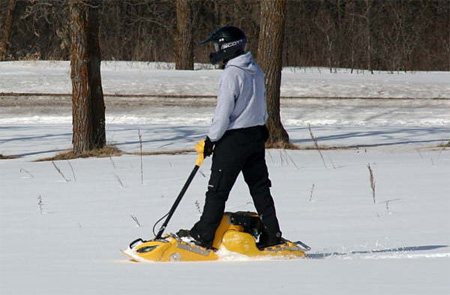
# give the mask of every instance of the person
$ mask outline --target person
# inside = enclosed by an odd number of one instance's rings
[[[196,244],[211,249],[214,238],[215,232],[221,221],[229,194],[240,172],[242,172],[244,179],[248,186],[256,209],[263,225],[258,244],[259,249],[283,243],[282,235],[276,213],[274,202],[270,192],[271,185],[265,160],[265,142],[268,137],[268,132],[264,124],[267,118],[266,98],[263,71],[253,59],[251,52],[246,52],[247,38],[242,30],[233,26],[226,26],[217,30],[200,44],[212,43],[216,51],[210,54],[210,60],[213,65],[222,62],[225,66],[220,79],[216,106],[212,122],[204,144],[204,157],[212,155],[212,162],[211,173],[206,194],[204,209],[200,219],[188,233]]]

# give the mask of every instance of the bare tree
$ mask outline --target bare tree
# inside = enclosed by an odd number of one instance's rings
[[[387,1],[363,0],[323,0],[317,1],[285,0],[287,8],[283,57],[284,66],[319,67],[326,66],[376,70],[450,70],[450,0],[409,0]],[[250,41],[248,51],[257,52],[262,0],[135,0],[117,1],[107,0],[99,12],[101,19],[100,43],[102,47],[102,58],[108,60],[126,60],[168,62],[176,62],[178,47],[186,52],[193,50],[195,62],[208,63],[208,48],[196,44],[205,36],[218,27],[231,24],[243,28]],[[0,0],[0,48],[2,52],[7,45],[7,59],[36,59],[67,60],[70,55],[70,36],[68,28],[68,0]],[[181,20],[177,22],[177,1],[182,6],[188,4],[187,9],[182,9],[183,14],[191,14],[189,20],[194,48],[189,50],[190,42],[182,39],[176,44],[178,32],[188,28]],[[11,2],[15,2],[14,16],[7,8]],[[10,28],[6,19],[7,13],[14,18]]]
[[[316,25],[324,35],[326,39],[326,44],[328,65],[330,73],[332,73],[334,60],[333,55],[334,50],[335,52],[335,42],[337,38],[336,30],[335,30],[333,21],[332,21],[331,17],[322,17],[324,18],[320,18],[316,19],[315,23]]]
[[[8,5],[6,11],[6,15],[5,20],[3,25],[2,36],[1,40],[0,41],[0,61],[2,61],[6,60],[7,53],[10,41],[11,31],[12,33],[13,22],[13,18],[16,5],[16,1],[14,0],[9,0]]]
[[[266,125],[269,131],[270,136],[267,142],[270,145],[279,145],[286,146],[289,142],[289,136],[281,123],[280,112],[280,88],[281,84],[282,54],[284,35],[286,0],[262,0],[261,5],[261,17],[258,50],[257,58],[265,74],[265,82],[267,98],[268,118]]]
[[[106,143],[105,128],[105,108],[101,81],[100,68],[101,57],[98,37],[99,31],[99,22],[98,11],[102,0],[69,0],[71,24],[71,68],[72,90],[73,135],[73,150],[74,154],[78,154],[91,150],[104,147]]]
[[[176,0],[177,20],[176,47],[176,69],[181,70],[193,70],[194,66],[193,51],[192,26],[191,16],[192,12],[190,0]]]
[[[372,59],[372,51],[373,51],[371,27],[372,27],[371,18],[371,10],[373,2],[370,0],[364,0],[366,10],[363,16],[366,22],[366,28],[367,48],[367,67],[369,71],[373,74]]]

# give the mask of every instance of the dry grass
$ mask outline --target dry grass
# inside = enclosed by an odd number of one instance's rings
[[[11,159],[15,159],[19,157],[13,156],[12,156],[0,154],[0,160]]]
[[[79,155],[75,155],[72,151],[68,151],[60,153],[53,157],[45,158],[36,160],[35,162],[50,161],[68,160],[80,158],[89,158],[91,157],[102,158],[114,156],[120,156],[124,154],[135,155],[141,155],[145,156],[152,155],[174,155],[192,153],[196,151],[193,149],[189,149],[173,150],[165,151],[143,152],[125,153],[120,150],[114,146],[109,145],[104,148],[98,149],[83,153]]]
[[[297,150],[317,150],[316,146],[297,145],[292,143],[277,142],[275,143],[266,143],[266,148],[269,149],[278,149]],[[336,146],[320,145],[320,150],[343,150],[354,149],[358,149],[358,147],[356,146]]]
[[[450,147],[450,141],[446,142],[448,143],[442,143],[437,146],[437,147],[442,148]]]
[[[115,156],[120,156],[124,154],[135,155],[149,156],[168,155],[179,155],[193,153],[197,152],[193,149],[166,150],[164,151],[140,152],[136,152],[128,153],[123,152],[114,146],[109,145],[102,149],[98,149],[83,153],[79,155],[75,155],[72,151],[68,151],[60,153],[55,156],[36,160],[34,162],[51,161],[68,160],[80,158],[87,158],[92,157],[101,158]],[[266,143],[266,148],[269,149],[301,150],[317,150],[316,146],[298,146],[290,142],[287,143],[280,141],[275,143]],[[320,150],[330,150],[349,149],[352,147],[346,147],[324,146],[321,145]],[[12,159],[17,157],[11,156],[5,156],[0,153],[0,159]]]
[[[195,152],[195,150],[193,149],[182,149],[178,150],[173,150],[163,151],[145,152],[138,152],[130,153],[128,154],[135,155],[157,155],[175,155],[191,153]]]
[[[449,149],[450,147],[450,141],[446,143],[444,142],[441,143],[433,146],[423,147],[418,148],[418,150],[424,149],[423,150],[441,151],[445,151]]]
[[[369,163],[367,166],[369,171],[369,175],[370,185],[372,191],[372,195],[374,204],[376,204],[376,184],[372,168],[371,167]]]
[[[334,146],[320,145],[320,150],[343,150],[354,149],[358,149],[358,147],[356,146]],[[317,150],[317,147],[315,146],[299,146],[298,149],[301,150]]]
[[[74,154],[73,151],[69,151],[60,153],[53,157],[45,158],[36,160],[36,162],[49,161],[68,160],[80,158],[87,158],[92,157],[101,158],[115,156],[120,156],[124,153],[123,152],[115,146],[108,145],[103,148],[85,152],[81,154]]]
[[[267,142],[266,144],[266,148],[271,149],[283,149],[296,150],[300,149],[298,146],[290,142],[278,141],[279,142],[269,143]]]

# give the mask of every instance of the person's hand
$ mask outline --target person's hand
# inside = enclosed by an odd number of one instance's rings
[[[214,148],[214,143],[208,138],[210,137],[206,137],[204,147],[204,158],[211,156],[213,152]]]

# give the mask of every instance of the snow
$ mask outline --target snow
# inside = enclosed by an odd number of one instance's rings
[[[273,185],[272,189],[283,234],[288,239],[301,240],[312,247],[309,259],[289,260],[250,260],[222,250],[222,262],[131,263],[118,251],[137,238],[151,239],[153,223],[167,212],[192,169],[196,158],[195,154],[143,156],[143,184],[141,180],[141,156],[131,154],[109,158],[46,162],[32,161],[71,148],[70,98],[62,97],[0,97],[0,154],[17,155],[18,159],[0,161],[0,294],[313,294],[450,294],[450,151],[438,145],[450,140],[449,72],[351,74],[343,68],[332,74],[325,69],[284,69],[282,94],[286,96],[329,97],[358,97],[354,99],[283,99],[282,118],[293,143],[303,147],[313,147],[308,124],[320,145],[331,148],[322,150],[323,160],[317,150],[268,150],[266,158]],[[206,134],[214,106],[214,98],[169,99],[165,98],[107,97],[107,140],[126,152],[138,152],[141,132],[144,151],[189,149]],[[103,67],[104,93],[213,95],[220,71],[211,69],[182,72],[171,70],[171,65],[122,62],[108,62]],[[67,62],[0,62],[0,92],[70,93],[69,66]],[[167,232],[190,227],[200,216],[211,162],[208,158],[200,169],[169,225]],[[227,204],[227,211],[254,210],[248,191],[242,179],[238,179]],[[368,165],[372,168],[376,185],[375,204],[370,185]]]
[[[364,98],[368,97],[379,98],[450,98],[450,72],[395,72],[375,71],[373,75],[366,71],[355,70],[353,75],[349,69],[338,69],[331,74],[327,68],[285,68],[282,77],[281,96]],[[215,95],[217,82],[221,71],[204,65],[196,65],[196,71],[173,71],[173,65],[165,63],[151,63],[116,61],[102,62],[102,81],[104,94],[121,94],[198,95]],[[0,92],[41,93],[71,93],[70,68],[70,63],[66,61],[22,61],[20,62],[0,62],[0,71],[2,78],[0,82]],[[183,83],[173,83],[174,79]]]

